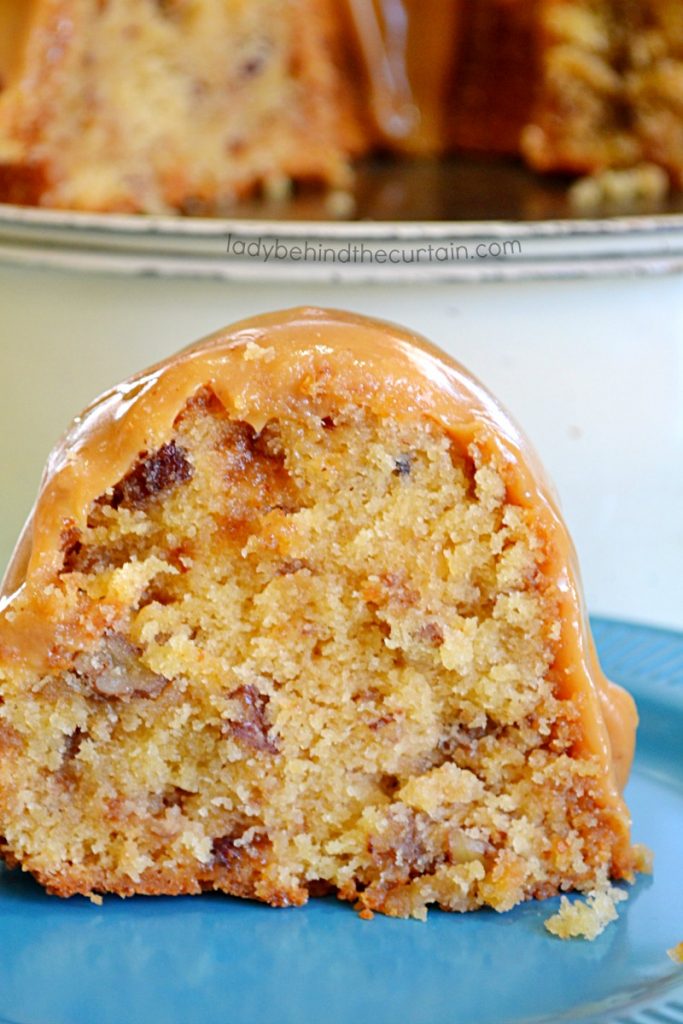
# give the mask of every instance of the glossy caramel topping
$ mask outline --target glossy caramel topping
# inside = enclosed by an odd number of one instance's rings
[[[21,66],[25,56],[27,38],[32,17],[35,12],[35,0],[0,0],[0,92],[15,80],[19,74]]]
[[[142,451],[156,450],[171,439],[175,417],[199,388],[210,386],[231,415],[261,430],[268,420],[310,407],[318,410],[320,401],[357,403],[377,414],[406,419],[428,417],[463,446],[473,441],[494,461],[506,484],[509,501],[533,509],[547,548],[545,571],[556,590],[561,631],[554,666],[561,697],[574,700],[582,722],[581,752],[597,756],[604,772],[604,801],[626,820],[628,815],[619,794],[627,778],[633,752],[637,715],[631,697],[604,677],[598,664],[583,606],[574,550],[549,485],[529,443],[491,395],[461,367],[423,339],[394,325],[342,312],[305,308],[246,320],[212,336],[103,395],[79,417],[49,459],[37,503],[5,577],[0,622],[0,653],[5,661],[38,669],[45,667],[51,640],[49,619],[40,613],[45,587],[61,571],[61,537],[66,523],[84,526],[90,504],[125,475]],[[18,612],[12,608],[20,591],[27,599]]]
[[[537,0],[345,0],[356,51],[360,56],[365,79],[371,125],[377,141],[390,149],[431,154],[454,148],[517,153],[521,129],[530,117],[536,82]]]
[[[391,147],[416,152],[433,152],[443,147],[444,138],[445,101],[458,46],[461,3],[454,0],[347,0],[357,48],[365,71],[370,112],[374,130],[379,141]]]

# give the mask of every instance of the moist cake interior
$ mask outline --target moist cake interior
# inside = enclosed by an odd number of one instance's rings
[[[209,887],[282,905],[304,903],[310,894],[333,891],[365,910],[423,917],[430,902],[458,911],[486,904],[503,911],[524,898],[593,887],[602,876],[629,874],[593,760],[576,755],[577,708],[558,697],[552,657],[559,630],[552,588],[544,571],[545,541],[532,511],[511,503],[498,470],[479,450],[426,419],[380,419],[354,404],[332,409],[322,418],[303,406],[256,429],[230,416],[210,389],[201,389],[183,409],[163,447],[141,454],[126,476],[90,506],[86,529],[64,524],[62,573],[43,598],[58,627],[49,674],[1,673],[0,745],[23,756],[0,759],[0,799],[6,856],[18,860],[54,892],[196,892]]]

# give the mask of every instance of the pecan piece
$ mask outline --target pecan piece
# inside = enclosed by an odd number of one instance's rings
[[[77,677],[93,689],[98,695],[108,698],[122,698],[134,696],[156,698],[170,681],[145,667],[140,660],[141,650],[121,634],[111,631],[104,634],[100,646],[93,651],[80,653],[74,661],[74,671]]]
[[[153,454],[142,452],[137,462],[125,477],[115,485],[112,492],[111,502],[112,508],[124,507],[138,509],[143,508],[149,501],[189,480],[193,474],[193,467],[186,457],[188,453],[173,440],[164,445]]]
[[[278,747],[269,734],[270,724],[267,717],[266,709],[270,698],[252,685],[248,684],[233,691],[230,695],[231,699],[238,700],[242,706],[243,710],[242,717],[238,720],[230,720],[227,724],[230,731],[235,737],[246,746],[256,751],[274,754],[278,753]]]

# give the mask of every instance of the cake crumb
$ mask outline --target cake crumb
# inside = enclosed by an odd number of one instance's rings
[[[635,205],[652,205],[656,207],[666,199],[670,189],[670,182],[667,173],[659,166],[649,163],[641,163],[634,167],[605,170],[582,177],[573,183],[568,192],[569,204],[574,212],[586,214],[598,214],[626,208]]]
[[[356,199],[351,191],[338,189],[328,193],[326,199],[326,206],[329,213],[333,218],[343,219],[352,217],[356,210]]]
[[[581,937],[591,941],[601,934],[607,926],[618,917],[616,905],[628,898],[627,893],[607,883],[591,891],[583,898],[577,899],[572,902],[565,896],[562,897],[559,911],[544,922],[546,929],[552,934],[562,939],[579,938]]]
[[[667,950],[667,954],[674,963],[683,965],[683,942],[680,942],[675,946]]]
[[[88,897],[90,901],[94,906],[101,907],[104,901],[102,895],[98,893],[91,893]]]
[[[633,847],[635,871],[639,873],[652,874],[654,867],[654,851],[643,843],[636,843]]]
[[[291,177],[285,174],[272,174],[263,181],[263,193],[266,200],[273,202],[283,202],[291,198],[294,188],[294,183]]]

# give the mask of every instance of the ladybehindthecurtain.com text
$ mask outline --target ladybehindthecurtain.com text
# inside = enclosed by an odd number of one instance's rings
[[[242,237],[229,233],[227,243],[227,255],[268,263],[272,262],[333,263],[345,265],[378,265],[387,264],[400,265],[459,262],[464,260],[505,259],[522,255],[522,242],[518,239],[479,241],[471,244],[452,241],[414,245],[374,246],[361,241],[351,241],[334,246],[327,245],[322,242],[283,240],[270,236]]]

